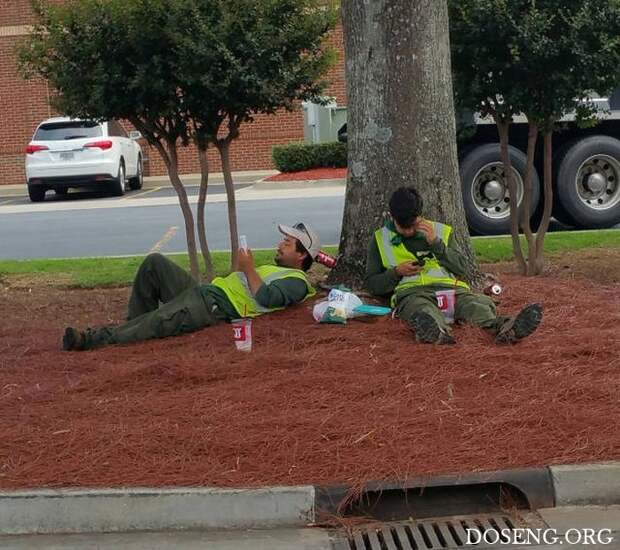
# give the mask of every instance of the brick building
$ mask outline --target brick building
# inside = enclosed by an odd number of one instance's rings
[[[15,48],[19,41],[24,39],[34,18],[30,6],[30,0],[0,0],[0,185],[25,183],[24,164],[24,150],[39,122],[55,114],[49,104],[50,91],[46,81],[25,81],[18,76],[17,72]],[[273,145],[303,140],[303,114],[300,110],[292,113],[283,112],[275,116],[258,116],[254,123],[242,126],[241,136],[231,147],[232,170],[272,169],[271,150]],[[326,95],[334,97],[337,105],[346,105],[343,53],[340,53],[337,65],[329,72],[331,86]],[[199,173],[197,156],[192,148],[185,148],[180,153],[181,173]],[[146,153],[149,160],[145,168],[151,176],[165,174],[165,166],[156,151],[149,149]],[[342,52],[342,29],[338,27],[328,41]],[[213,150],[210,155],[211,169],[215,172],[222,170],[218,156]]]

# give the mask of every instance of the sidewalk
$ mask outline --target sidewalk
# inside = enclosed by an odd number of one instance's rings
[[[234,183],[239,184],[255,183],[280,172],[273,170],[258,170],[256,171],[241,171],[233,173],[233,177]],[[171,187],[171,183],[167,175],[161,175],[159,176],[145,176],[143,188],[145,190],[152,189],[158,187]],[[24,184],[13,184],[11,185],[0,185],[0,196],[27,195],[27,186]],[[200,184],[200,174],[185,174],[180,176],[186,186],[196,186]],[[209,184],[222,185],[224,182],[224,178],[222,173],[212,173],[209,177]]]

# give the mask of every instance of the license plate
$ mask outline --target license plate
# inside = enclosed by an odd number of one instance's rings
[[[60,155],[60,160],[73,160],[74,156],[74,153],[72,152],[61,152]]]

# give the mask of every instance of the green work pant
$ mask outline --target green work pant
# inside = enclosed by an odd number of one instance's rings
[[[492,299],[485,295],[472,293],[467,289],[456,287],[455,322],[465,322],[496,332],[505,320],[505,318],[497,316],[496,308]],[[397,316],[410,324],[414,314],[418,312],[424,312],[430,315],[444,331],[450,332],[449,326],[438,307],[435,291],[443,289],[439,287],[420,287],[401,297],[397,297]]]
[[[150,254],[141,265],[136,275],[128,307],[128,321],[122,325],[86,329],[86,348],[94,348],[109,344],[120,344],[178,335],[198,330],[204,327],[213,325],[223,318],[212,298],[201,290],[201,286],[183,269],[160,254]]]

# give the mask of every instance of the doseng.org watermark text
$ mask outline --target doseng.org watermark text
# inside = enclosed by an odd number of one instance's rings
[[[562,535],[555,529],[547,528],[543,529],[521,528],[492,530],[466,529],[467,536],[466,545],[472,546],[481,544],[496,545],[535,545],[551,545],[555,544],[576,545],[610,545],[614,540],[611,529],[568,529]]]

